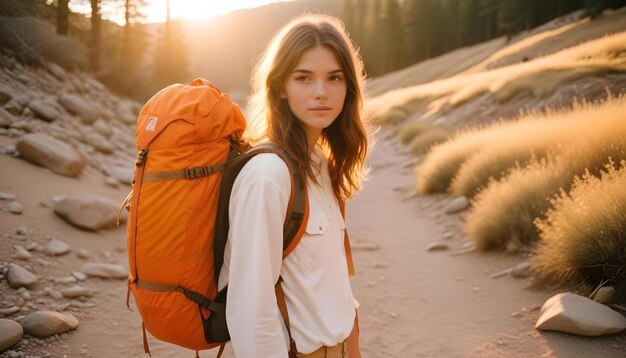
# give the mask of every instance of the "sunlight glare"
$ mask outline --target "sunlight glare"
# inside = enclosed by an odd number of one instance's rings
[[[170,0],[170,15],[172,19],[205,20],[237,10],[257,7],[276,2],[291,1],[289,0],[237,0],[233,1],[213,0]],[[164,22],[166,19],[166,0],[152,0],[146,11],[146,22]]]

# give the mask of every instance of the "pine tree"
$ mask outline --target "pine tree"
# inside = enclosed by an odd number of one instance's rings
[[[173,22],[170,17],[170,0],[167,0],[166,4],[167,8],[167,17],[162,36],[156,47],[154,69],[154,78],[157,86],[161,87],[175,83],[187,81],[189,76],[189,66],[187,56],[187,50],[185,44],[184,36],[179,26],[179,23]]]
[[[378,27],[381,35],[379,39],[382,51],[381,56],[381,69],[384,74],[400,68],[405,64],[404,57],[404,36],[400,6],[397,0],[383,0],[381,3]]]
[[[435,5],[433,0],[405,0],[403,12],[404,14],[404,25],[406,49],[406,56],[408,65],[431,57],[433,53],[433,46],[435,39],[436,26],[438,26],[435,16]]]

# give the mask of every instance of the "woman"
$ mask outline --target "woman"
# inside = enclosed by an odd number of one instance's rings
[[[320,15],[306,15],[292,21],[275,36],[255,70],[253,80],[254,93],[251,103],[253,118],[244,136],[246,142],[253,145],[265,141],[276,143],[287,151],[299,165],[308,190],[309,216],[305,234],[293,252],[282,261],[282,233],[290,192],[290,176],[287,165],[275,154],[258,154],[246,164],[235,181],[230,201],[229,220],[246,225],[231,225],[220,280],[220,289],[228,283],[227,320],[236,357],[287,357],[290,350],[288,333],[278,307],[274,286],[281,277],[290,325],[290,332],[295,342],[298,357],[346,357],[349,345],[350,357],[359,357],[356,312],[357,304],[352,295],[344,238],[345,227],[339,205],[360,189],[368,140],[361,116],[363,64],[338,19]]]

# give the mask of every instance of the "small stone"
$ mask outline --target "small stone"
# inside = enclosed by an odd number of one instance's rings
[[[74,271],[70,274],[74,277],[79,281],[83,281],[87,279],[87,275],[81,272],[77,271]]]
[[[54,279],[55,282],[60,283],[66,284],[71,283],[76,283],[77,281],[77,279],[73,276],[64,276],[66,277],[61,277]]]
[[[611,286],[604,286],[600,288],[599,288],[591,298],[595,301],[601,303],[607,304],[612,302],[616,299],[617,295],[615,288]]]
[[[0,192],[0,200],[4,200],[9,201],[15,200],[16,196],[15,195],[3,192]]]
[[[61,290],[62,295],[66,298],[88,297],[92,295],[92,291],[88,289],[78,285],[75,285]]]
[[[35,285],[37,281],[37,277],[22,267],[16,264],[10,263],[8,271],[7,278],[10,287],[14,288],[27,287],[31,287]]]
[[[453,233],[451,232],[445,232],[442,237],[443,237],[444,240],[451,240],[453,237]]]
[[[380,246],[377,244],[372,242],[356,241],[351,247],[351,249],[358,251],[375,251],[380,250]]]
[[[114,264],[98,263],[86,263],[81,267],[80,271],[88,275],[88,276],[104,278],[124,279],[128,278],[129,273],[127,268],[121,265]]]
[[[39,245],[35,242],[32,242],[26,246],[26,250],[31,251],[33,251],[38,248]]]
[[[460,196],[455,198],[448,203],[446,207],[445,212],[447,214],[451,214],[456,213],[462,211],[466,209],[470,206],[470,203],[467,197],[463,196]]]
[[[20,292],[20,296],[26,301],[28,301],[32,300],[32,295],[27,291],[22,291],[24,292]]]
[[[98,119],[93,125],[93,129],[98,133],[104,137],[106,138],[110,138],[112,134],[112,131],[110,125],[105,121],[101,119]]]
[[[449,248],[448,244],[443,242],[433,242],[427,246],[427,251],[437,251],[448,250]]]
[[[502,270],[495,273],[491,275],[491,278],[497,278],[511,274],[512,268],[508,268],[503,270]]]
[[[12,202],[5,206],[5,210],[9,212],[17,215],[21,215],[23,212],[23,207],[20,203],[16,202]]]
[[[48,291],[48,294],[51,298],[56,299],[61,299],[63,298],[63,294],[60,291],[51,289],[51,290]]]
[[[16,246],[16,251],[13,257],[20,260],[27,260],[31,258],[32,256],[32,254],[24,248],[21,246]]]
[[[478,292],[480,291],[480,287],[476,286],[473,287],[473,292]]]
[[[134,168],[121,167],[117,166],[112,166],[104,169],[105,174],[109,177],[116,179],[119,182],[123,184],[130,185],[132,182],[134,174]]]
[[[119,181],[115,179],[110,177],[106,177],[105,180],[105,184],[114,188],[115,188],[119,187],[120,183]]]
[[[62,240],[54,239],[47,244],[46,245],[44,249],[46,254],[50,255],[51,256],[58,256],[66,254],[70,251],[70,246]]]
[[[60,116],[59,111],[52,106],[42,101],[38,100],[32,100],[28,105],[31,110],[36,114],[38,118],[48,122],[52,122]]]
[[[529,277],[532,273],[531,269],[531,265],[530,263],[526,261],[519,264],[515,266],[511,269],[511,276],[515,277],[516,278],[524,278]]]
[[[16,306],[11,306],[11,307],[0,309],[0,315],[5,317],[11,315],[20,311],[20,307]]]
[[[38,311],[28,315],[19,321],[20,325],[24,328],[24,333],[37,337],[45,337],[70,331],[77,328],[79,324],[78,320],[72,315],[68,313],[62,313],[51,311]]]
[[[82,249],[77,250],[76,255],[78,258],[85,259],[89,258],[90,253],[86,250],[81,248]]]
[[[0,319],[0,352],[4,351],[16,344],[22,337],[24,332],[22,327],[19,323],[9,319]]]
[[[26,236],[28,234],[28,230],[27,228],[22,226],[23,227],[19,227],[16,231],[16,234],[22,236]]]

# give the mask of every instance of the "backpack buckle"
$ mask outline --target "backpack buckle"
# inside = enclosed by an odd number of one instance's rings
[[[189,168],[184,170],[186,179],[193,179],[203,177],[209,175],[208,171],[206,167],[195,167],[193,168]]]
[[[145,161],[146,156],[148,151],[147,147],[146,149],[141,149],[137,155],[137,157],[135,163],[136,167],[138,167],[142,166]]]

